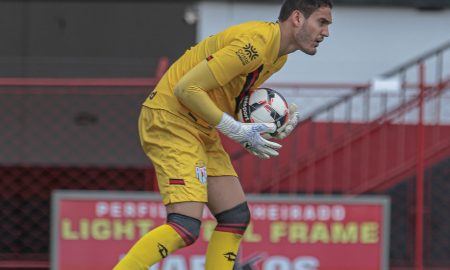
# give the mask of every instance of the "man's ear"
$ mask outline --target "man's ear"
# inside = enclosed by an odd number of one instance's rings
[[[302,13],[298,10],[294,10],[291,15],[291,19],[293,23],[295,26],[299,26],[303,24],[305,20],[305,19]]]

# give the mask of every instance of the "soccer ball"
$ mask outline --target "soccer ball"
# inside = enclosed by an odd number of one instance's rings
[[[277,130],[287,122],[289,115],[289,111],[287,102],[281,94],[274,90],[269,88],[258,88],[253,91],[250,91],[239,101],[238,120],[245,123],[273,123],[277,125]]]

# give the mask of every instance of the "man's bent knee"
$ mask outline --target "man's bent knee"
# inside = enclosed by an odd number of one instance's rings
[[[228,210],[222,212],[215,215],[218,223],[215,229],[217,231],[229,232],[243,235],[250,222],[250,211],[246,201]]]
[[[167,217],[167,224],[171,226],[180,236],[183,240],[187,246],[191,245],[198,239],[201,225],[201,221],[195,218],[180,214],[176,213],[170,213]]]

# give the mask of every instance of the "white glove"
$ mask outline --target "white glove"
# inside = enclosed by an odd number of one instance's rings
[[[263,159],[267,159],[273,156],[279,156],[277,150],[281,148],[280,144],[266,140],[267,139],[262,138],[261,133],[272,132],[276,132],[276,125],[272,123],[242,123],[235,120],[230,116],[228,114],[224,113],[220,122],[216,127],[219,131],[233,140],[239,143],[247,149],[251,153]]]
[[[297,110],[297,106],[294,102],[289,105],[289,118],[284,125],[279,128],[275,134],[265,134],[262,136],[266,139],[270,139],[274,138],[279,139],[283,139],[287,137],[295,128],[298,125],[300,118],[299,112]]]

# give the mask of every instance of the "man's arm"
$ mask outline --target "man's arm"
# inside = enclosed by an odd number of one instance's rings
[[[281,145],[267,140],[261,137],[261,133],[272,132],[276,130],[275,124],[271,123],[242,123],[235,120],[230,116],[219,109],[216,104],[212,101],[206,92],[220,86],[208,66],[206,60],[200,63],[188,72],[178,83],[175,88],[174,94],[185,106],[212,125],[213,125],[222,133],[242,145],[251,153],[264,159],[279,155],[277,151]]]
[[[204,60],[188,72],[176,85],[174,93],[177,98],[187,107],[193,111],[199,116],[210,124],[215,126],[219,123],[223,113],[211,99],[207,93],[210,89],[221,87],[208,67],[206,59]]]

